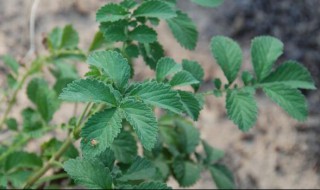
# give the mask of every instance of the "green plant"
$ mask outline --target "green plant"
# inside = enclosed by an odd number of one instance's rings
[[[46,44],[49,54],[45,56],[40,56],[27,67],[22,75],[18,71],[23,70],[15,60],[7,55],[2,58],[10,69],[6,92],[11,90],[12,94],[6,94],[8,105],[0,124],[1,130],[6,126],[13,140],[9,142],[0,142],[0,186],[4,188],[57,188],[63,183],[63,187],[77,184],[86,188],[145,189],[166,189],[169,176],[173,176],[181,187],[189,187],[199,179],[201,171],[209,170],[218,188],[235,188],[232,172],[221,162],[225,152],[214,148],[201,138],[198,129],[193,125],[192,120],[196,121],[205,102],[204,97],[209,96],[219,97],[226,94],[226,108],[228,117],[243,131],[248,131],[256,122],[258,110],[254,97],[256,91],[262,89],[269,98],[283,108],[290,116],[302,122],[307,116],[307,104],[299,89],[316,89],[308,71],[300,64],[294,61],[288,61],[275,68],[272,67],[283,51],[283,44],[275,38],[267,36],[256,37],[252,42],[251,55],[254,74],[244,70],[241,75],[242,82],[235,82],[238,77],[242,62],[242,53],[238,44],[229,38],[220,36],[212,37],[211,50],[214,57],[226,76],[228,82],[224,85],[219,78],[213,81],[215,88],[204,93],[199,90],[205,73],[198,62],[184,59],[181,64],[164,55],[164,51],[157,39],[157,32],[150,26],[157,26],[161,18],[166,21],[174,36],[183,48],[193,50],[196,45],[198,34],[195,25],[187,15],[177,8],[175,0],[150,0],[139,3],[133,0],[125,0],[118,4],[110,3],[98,9],[96,18],[100,25],[100,29],[96,34],[87,53],[77,48],[79,39],[77,32],[69,25],[62,28],[56,28],[46,37]],[[18,126],[19,122],[14,118],[8,117],[19,91],[28,78],[27,95],[33,106],[25,108],[22,112],[22,128]],[[86,104],[79,118],[76,114],[64,123],[58,124],[52,121],[54,113],[60,108],[62,101],[75,102],[75,111],[82,102]],[[64,140],[58,140],[55,136],[42,144],[40,155],[22,150],[29,142],[57,129],[62,129],[68,133]],[[155,77],[139,82],[132,80],[134,73],[134,59],[141,55],[148,66],[155,71]],[[82,61],[86,60],[89,69],[84,78],[78,76],[73,60]],[[223,0],[211,1],[207,0],[191,0],[197,4],[210,7],[218,6]],[[55,78],[55,83],[51,86],[47,82],[42,71],[48,69]],[[193,90],[187,91],[177,89],[178,86],[190,86]],[[81,155],[73,143],[80,139]],[[43,176],[49,170],[53,170],[51,176]],[[196,149],[201,144],[203,151]]]

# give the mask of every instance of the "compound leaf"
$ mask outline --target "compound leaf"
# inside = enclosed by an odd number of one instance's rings
[[[227,37],[221,36],[216,36],[218,37],[213,37],[211,41],[211,51],[217,62],[223,71],[230,84],[237,78],[237,75],[240,69],[242,61],[242,53],[241,49],[238,44],[231,39]]]
[[[130,39],[135,40],[141,43],[151,43],[157,40],[157,33],[151,28],[145,25],[141,25],[137,27],[136,28],[129,32],[129,35]]]
[[[171,18],[166,20],[167,23],[176,40],[178,41],[181,46],[189,50],[194,50],[197,44],[198,36],[198,32],[196,26],[193,22],[188,16],[188,15],[180,11],[177,11],[177,17]]]
[[[162,81],[168,76],[177,72],[181,70],[181,65],[177,64],[172,58],[166,57],[162,57],[158,62],[156,68],[156,75],[157,81],[161,82]]]
[[[63,166],[64,169],[72,179],[74,179],[77,184],[82,185],[90,189],[111,189],[112,185],[112,177],[109,169],[105,167],[104,167],[103,163],[96,159],[84,159],[82,160],[79,158],[75,159],[71,159],[65,162]]]
[[[176,16],[176,14],[174,10],[168,4],[164,2],[153,0],[149,0],[151,1],[145,1],[133,12],[133,16],[138,17],[149,17],[162,19],[166,19],[171,18]]]
[[[61,99],[66,101],[79,102],[87,102],[102,103],[106,103],[112,106],[116,106],[118,101],[116,96],[118,95],[111,85],[108,85],[101,82],[95,79],[78,79],[80,80],[76,80],[71,83],[65,88],[63,90],[59,97]]]
[[[262,37],[257,37],[252,40],[251,48],[251,52],[252,62],[258,81],[260,81],[267,77],[270,73],[273,65],[278,58],[283,52],[283,43],[279,40],[273,37],[267,36],[260,36]]]
[[[308,112],[306,100],[299,90],[291,88],[281,84],[276,84],[278,85],[273,85],[263,86],[263,90],[269,98],[279,105],[283,109],[291,116],[296,119],[300,121],[304,121],[307,117]]]
[[[252,89],[248,90],[244,89],[242,90],[228,90],[227,93],[226,102],[227,114],[230,119],[243,131],[248,131],[254,124],[256,122],[258,109],[254,98],[253,91]]]
[[[128,12],[125,8],[120,5],[112,3],[111,3],[102,7],[97,11],[96,16],[96,21],[101,22],[112,22],[127,18],[128,16]]]
[[[111,145],[120,132],[122,127],[122,116],[120,112],[117,108],[110,108],[112,109],[107,109],[101,112],[99,112],[89,118],[81,132],[81,138],[82,136],[81,144],[81,148],[84,153],[94,156],[99,154],[111,146]]]

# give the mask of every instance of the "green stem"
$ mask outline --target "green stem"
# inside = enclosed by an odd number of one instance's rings
[[[9,155],[13,152],[17,150],[17,148],[19,148],[24,144],[28,142],[31,138],[32,137],[22,137],[17,143],[12,146],[2,154],[1,153],[0,159],[0,163]]]
[[[90,110],[93,105],[93,103],[88,103],[85,108],[80,117],[76,125],[76,126],[73,131],[73,136],[74,134],[75,139],[78,139],[80,134],[81,128],[81,123],[85,116],[88,110]]]
[[[17,88],[14,90],[13,95],[12,95],[10,100],[9,101],[8,107],[6,109],[3,116],[0,121],[0,129],[1,129],[7,118],[16,100],[16,98],[24,83],[29,75],[29,71],[27,71],[23,76],[21,80],[18,84]]]
[[[68,174],[64,173],[60,173],[62,174],[58,174],[42,178],[35,184],[35,189],[37,189],[44,183],[59,179],[62,179],[68,177]]]

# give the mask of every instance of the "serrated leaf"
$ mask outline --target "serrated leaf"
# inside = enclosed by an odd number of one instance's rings
[[[42,165],[42,161],[40,157],[33,153],[24,152],[20,151],[21,152],[15,152],[11,154],[6,158],[5,164],[4,167],[6,172],[15,168],[40,168]]]
[[[295,61],[287,61],[279,66],[275,71],[271,73],[268,77],[264,79],[261,83],[272,84],[282,84],[288,86],[292,88],[313,89],[316,89],[314,82],[308,70],[302,65]]]
[[[184,71],[181,71],[175,74],[170,82],[170,85],[173,86],[185,86],[190,85],[199,84],[199,81],[194,77],[193,76],[190,72],[186,71],[182,70]]]
[[[136,98],[138,98],[148,104],[169,110],[176,113],[181,113],[183,109],[180,100],[178,93],[176,91],[172,90],[170,86],[162,83],[159,83],[155,81],[147,81],[147,82],[135,84],[127,94],[128,96],[132,96]]]
[[[114,140],[120,132],[122,127],[122,115],[117,108],[111,108],[97,113],[89,118],[81,132],[81,138],[82,136],[81,144],[81,148],[83,153],[95,156],[106,150],[106,148],[110,147]]]
[[[114,164],[116,160],[114,153],[110,148],[108,148],[100,154],[95,157],[97,159],[102,162],[105,167],[109,168],[109,169],[111,172],[114,166]]]
[[[12,56],[8,55],[3,55],[1,59],[3,60],[4,64],[8,66],[15,74],[18,74],[19,64]]]
[[[157,35],[156,31],[149,27],[145,25],[141,25],[135,28],[131,31],[130,30],[129,35],[128,33],[130,39],[137,41],[141,43],[151,43],[157,40]]]
[[[282,55],[283,51],[283,43],[279,40],[273,37],[267,36],[260,36],[262,37],[257,37],[252,40],[251,48],[251,52],[252,62],[258,81],[260,81],[267,77],[270,73],[273,65],[278,58],[278,57]]]
[[[246,86],[252,83],[254,79],[253,75],[249,72],[247,71],[245,71],[243,72],[241,77],[243,82]]]
[[[99,27],[101,32],[103,33],[103,36],[107,42],[111,42],[126,41],[127,39],[127,37],[125,33],[125,29],[128,23],[126,20],[118,20],[120,21],[112,22],[107,22],[101,23]]]
[[[194,77],[195,78],[201,83],[203,80],[204,75],[204,71],[200,64],[198,62],[194,61],[192,61],[184,59],[182,62],[183,70],[185,70],[191,73]],[[199,90],[200,84],[195,84],[191,86],[194,88],[195,91]]]
[[[216,7],[222,4],[224,0],[191,0],[192,2],[202,6],[211,8]]]
[[[125,8],[120,5],[112,3],[110,3],[102,7],[97,11],[96,16],[96,21],[101,22],[112,22],[127,18],[129,13],[128,12]]]
[[[191,153],[195,151],[195,149],[199,143],[200,141],[200,134],[198,130],[189,122],[181,119],[176,121],[177,131],[177,132],[179,135],[178,139],[180,143],[182,150],[186,153]]]
[[[244,90],[229,90],[227,91],[226,104],[227,114],[230,120],[231,119],[237,126],[238,124],[239,129],[245,132],[249,130],[254,124],[256,122],[258,109],[254,97],[254,92],[253,94],[254,89],[250,90],[242,89]]]
[[[65,88],[63,90],[59,97],[62,100],[76,102],[87,102],[102,103],[106,103],[112,106],[116,106],[118,101],[116,96],[118,92],[111,87],[113,86],[105,84],[97,80],[93,79],[78,79],[80,80],[76,80],[71,83]]]
[[[137,45],[131,44],[129,45],[125,48],[125,53],[126,51],[127,56],[137,58],[139,55],[139,49]]]
[[[166,183],[151,181],[149,182],[144,182],[138,185],[134,186],[131,188],[128,189],[173,189],[170,187],[168,187]]]
[[[180,11],[177,11],[177,16],[166,20],[167,23],[176,40],[178,41],[181,46],[189,50],[194,50],[197,44],[198,38],[198,32],[196,26],[192,20],[190,19],[188,15]]]
[[[201,106],[200,106],[199,102],[192,93],[184,91],[178,91],[181,99],[182,104],[186,113],[195,121],[199,120],[198,119],[199,114],[201,110]]]
[[[72,26],[73,25],[67,25],[63,28],[54,28],[48,37],[48,45],[51,50],[56,50],[64,48],[67,49],[75,49],[77,46],[79,41],[79,37],[77,31],[74,30]]]
[[[202,144],[207,157],[206,158],[207,164],[211,164],[216,162],[220,160],[224,157],[224,152],[220,150],[216,149],[211,146],[205,141],[203,139]]]
[[[159,42],[154,42],[150,44],[143,44],[139,43],[139,48],[141,52],[141,54],[143,58],[147,65],[149,65],[151,69],[155,70],[158,62],[160,58],[164,57],[164,52],[163,48]]]
[[[307,103],[304,97],[299,90],[290,88],[290,87],[284,85],[278,84],[277,85],[273,85],[263,86],[263,90],[269,98],[275,102],[291,116],[299,121],[304,121],[307,117],[308,114]]]
[[[145,148],[150,151],[154,146],[156,142],[158,134],[158,128],[156,118],[151,108],[145,104],[144,103],[127,99],[120,105],[124,112],[126,120],[128,121],[135,131],[143,146]]]
[[[214,165],[209,167],[209,170],[214,181],[218,189],[234,189],[236,188],[234,182],[233,176],[231,172],[226,166],[220,164],[216,164]]]
[[[201,169],[197,165],[190,161],[185,161],[177,159],[176,159],[173,164],[172,166],[175,179],[176,179],[181,187],[189,187],[196,183],[200,176]]]
[[[72,179],[74,179],[77,184],[82,185],[90,189],[111,189],[112,185],[112,177],[110,173],[110,170],[103,165],[99,160],[95,159],[84,159],[82,160],[79,158],[75,159],[71,159],[65,162],[63,166],[64,169]]]
[[[131,9],[135,7],[137,4],[138,3],[134,1],[136,0],[124,0],[119,4],[122,5],[124,7],[128,8],[126,9]]]
[[[149,17],[163,19],[171,18],[176,16],[176,14],[172,8],[167,4],[164,2],[153,0],[149,0],[151,1],[145,1],[133,12],[133,16],[138,17]]]
[[[132,164],[128,169],[126,173],[121,177],[118,179],[122,181],[137,180],[141,180],[152,179],[152,178],[155,174],[156,170],[152,162],[144,158],[136,157],[136,158]]]
[[[115,158],[121,162],[125,163],[129,163],[133,161],[137,155],[137,146],[136,142],[134,138],[129,132],[123,131],[122,131],[114,141],[111,146],[111,148],[115,155]]]
[[[115,84],[118,88],[122,89],[127,84],[130,77],[130,67],[128,62],[120,53],[113,51],[95,51],[88,56],[87,63],[95,66],[102,69],[106,74]]]
[[[213,37],[211,41],[211,51],[214,57],[219,65],[223,71],[230,84],[236,79],[242,63],[242,53],[241,49],[238,44],[231,39],[227,37],[221,36],[216,36],[218,37]]]
[[[157,81],[161,82],[162,81],[168,76],[177,72],[181,70],[181,65],[177,64],[172,58],[166,57],[162,57],[158,62],[156,68],[156,75]]]

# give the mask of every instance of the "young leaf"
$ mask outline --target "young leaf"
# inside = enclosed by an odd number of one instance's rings
[[[163,57],[158,61],[156,69],[156,75],[157,81],[161,82],[162,81],[168,76],[177,72],[181,70],[181,65],[177,64],[172,58],[167,57]]]
[[[247,90],[243,89],[245,90],[228,90],[227,93],[226,102],[227,114],[228,116],[240,129],[241,130],[245,132],[249,130],[254,124],[256,122],[258,109],[254,98],[254,89]]]
[[[176,91],[172,90],[170,86],[162,83],[159,83],[155,81],[149,81],[139,84],[135,84],[130,90],[127,95],[135,97],[140,99],[146,103],[146,104],[150,104],[161,108],[169,110],[176,113],[181,113],[183,109],[180,100],[178,93]]]
[[[93,156],[97,155],[106,150],[106,148],[110,147],[114,140],[120,132],[122,127],[122,116],[119,109],[114,108],[109,109],[105,109],[104,111],[97,113],[89,118],[81,132],[81,138],[82,136],[81,145],[81,149],[85,154],[89,154]]]
[[[77,184],[82,185],[88,188],[93,189],[111,189],[112,185],[112,177],[109,169],[105,167],[104,167],[103,163],[96,159],[84,159],[82,160],[79,158],[75,159],[71,159],[65,162],[63,166],[64,169],[72,179],[74,179]]]
[[[4,64],[5,64],[16,74],[18,74],[19,64],[12,56],[8,55],[4,55],[1,59],[3,60]]]
[[[120,106],[124,111],[125,117],[127,121],[131,124],[138,136],[144,148],[148,149],[146,150],[151,150],[154,146],[156,142],[158,134],[158,130],[156,118],[153,112],[150,107],[145,104],[144,103],[127,99]]]
[[[176,14],[174,11],[167,3],[159,1],[153,0],[149,0],[151,1],[145,1],[133,12],[133,16],[138,17],[151,17],[155,18],[164,19],[171,18],[176,16]]]
[[[112,3],[110,3],[102,7],[97,11],[96,16],[96,21],[101,22],[112,22],[127,18],[129,13],[127,12],[125,8],[120,5]]]
[[[75,31],[71,25],[66,25],[63,29],[61,28],[54,28],[48,37],[48,45],[51,50],[57,50],[65,48],[66,49],[75,49],[77,46],[79,41],[79,37],[77,31]]]
[[[189,122],[181,119],[182,120],[177,120],[176,123],[178,134],[180,134],[178,139],[180,143],[182,150],[186,153],[191,153],[195,151],[195,149],[199,143],[200,141],[200,134],[198,130]]]
[[[211,8],[216,7],[222,4],[224,0],[191,0],[192,2],[202,6]]]
[[[260,81],[267,77],[270,73],[273,65],[278,58],[283,52],[283,43],[277,39],[273,37],[267,36],[260,36],[262,37],[257,37],[253,39],[251,46],[251,52],[252,62],[258,81]]]
[[[126,173],[121,177],[120,176],[119,180],[124,181],[133,180],[131,181],[139,180],[152,179],[152,177],[154,177],[156,170],[152,162],[144,158],[136,157],[136,158],[132,164],[128,169]]]
[[[203,69],[199,63],[195,61],[192,61],[184,59],[182,62],[183,70],[185,70],[191,73],[194,77],[195,78],[201,83],[203,81],[204,73]],[[199,90],[200,84],[195,84],[191,86],[194,88],[195,91]]]
[[[308,111],[307,107],[307,103],[304,97],[299,90],[291,88],[281,84],[276,84],[278,85],[271,85],[263,86],[263,90],[269,98],[279,105],[281,107],[291,116],[299,121],[304,121],[307,117]]]
[[[193,76],[190,72],[186,71],[181,71],[175,74],[170,82],[170,85],[173,86],[184,86],[196,84],[199,84],[199,81],[195,78]]]
[[[156,31],[149,27],[145,25],[141,25],[137,27],[136,28],[129,32],[129,38],[133,40],[137,41],[141,43],[151,43],[157,40],[157,35]]]
[[[189,116],[195,121],[199,120],[198,119],[199,114],[201,109],[199,102],[192,93],[184,91],[178,91],[181,99],[181,101],[183,105],[184,109]]]
[[[242,76],[241,77],[243,82],[246,86],[252,83],[254,79],[253,75],[249,72],[248,71],[244,71],[243,73],[242,71]]]
[[[117,52],[113,51],[95,51],[88,56],[87,63],[103,69],[106,74],[115,84],[118,88],[122,89],[127,83],[130,77],[130,67],[127,61],[122,55]]]
[[[176,40],[178,41],[181,46],[189,50],[194,50],[196,46],[198,39],[198,32],[196,28],[196,26],[193,22],[188,16],[188,15],[180,11],[177,11],[177,17],[171,18],[166,20],[167,23]]]
[[[126,131],[122,131],[118,136],[113,142],[111,146],[111,148],[115,155],[115,158],[121,162],[125,163],[129,163],[133,161],[137,155],[137,146],[136,142],[134,138],[130,133]]]
[[[242,61],[242,53],[241,49],[238,44],[231,39],[227,37],[219,36],[215,37],[213,37],[211,41],[211,51],[217,62],[223,71],[230,84],[237,78],[237,75],[240,69]]]
[[[42,161],[40,157],[33,153],[23,152],[13,152],[13,153],[9,155],[6,159],[4,166],[5,171],[7,171],[11,170],[15,168],[40,168],[42,165]]]
[[[155,70],[156,69],[157,63],[160,58],[164,57],[164,51],[162,46],[158,42],[154,42],[150,44],[143,44],[139,43],[139,46],[141,54],[143,58],[147,65],[149,65],[151,69]]]
[[[209,170],[214,181],[218,189],[235,189],[234,179],[232,174],[230,170],[225,166],[220,164],[216,164],[209,167]]]
[[[80,79],[71,83],[65,88],[63,90],[59,97],[62,100],[76,102],[89,102],[102,103],[106,103],[112,106],[116,106],[118,101],[117,98],[119,92],[116,92],[111,85],[108,85],[94,79]]]
[[[103,32],[103,36],[107,42],[111,42],[126,41],[127,39],[126,32],[125,34],[125,29],[127,26],[128,22],[125,20],[118,20],[120,21],[112,22],[105,22],[101,23],[99,27],[101,32],[102,34]]]
[[[270,84],[282,84],[288,86],[292,88],[315,89],[316,89],[312,78],[308,70],[302,65],[297,62],[293,61],[287,61],[279,66],[279,67],[266,78],[261,82],[272,85]]]
[[[198,165],[190,161],[185,161],[177,159],[176,159],[173,164],[172,166],[175,179],[176,179],[181,187],[189,187],[196,183],[199,178],[200,178],[200,174],[201,170]]]

